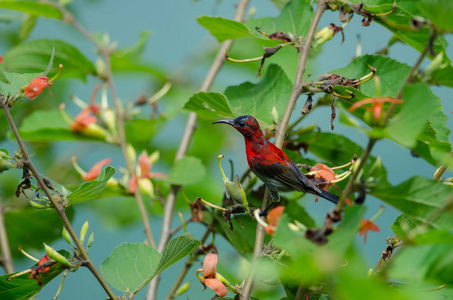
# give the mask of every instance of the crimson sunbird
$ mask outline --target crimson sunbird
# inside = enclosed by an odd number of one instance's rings
[[[320,188],[310,181],[287,155],[280,149],[270,142],[265,139],[262,131],[257,121],[253,116],[247,115],[242,115],[233,120],[219,120],[211,124],[224,123],[232,126],[244,136],[245,142],[247,160],[250,168],[255,175],[264,183],[270,192],[272,201],[274,202],[279,200],[278,192],[297,191],[316,195],[326,199],[335,204],[338,203],[339,197]]]

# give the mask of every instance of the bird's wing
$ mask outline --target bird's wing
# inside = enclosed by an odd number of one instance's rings
[[[310,192],[320,193],[319,188],[314,185],[297,167],[294,163],[290,162],[285,164],[281,163],[267,164],[260,164],[258,163],[253,165],[254,170],[261,174],[265,176],[281,182],[295,189]]]

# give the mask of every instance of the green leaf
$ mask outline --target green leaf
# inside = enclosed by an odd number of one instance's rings
[[[47,141],[70,140],[80,140],[99,141],[103,141],[104,139],[85,136],[72,131],[57,109],[52,110],[40,110],[32,112],[27,118],[25,118],[19,128],[19,133],[24,140],[33,141]]]
[[[217,93],[199,93],[194,95],[186,104],[184,108],[196,112],[200,117],[209,119],[218,118],[232,118],[244,115],[252,115],[260,122],[264,129],[269,127],[275,122],[272,111],[275,110],[279,118],[283,115],[286,108],[287,101],[291,92],[292,84],[284,72],[278,65],[272,64],[269,67],[263,79],[257,84],[246,82],[238,86],[231,86],[226,89],[225,96]]]
[[[20,1],[4,0],[0,0],[0,8],[14,10],[24,12],[34,16],[40,16],[50,18],[58,19],[62,20],[63,16],[62,12],[57,8],[49,4],[42,3],[33,1]]]
[[[30,82],[36,77],[42,75],[42,73],[24,73],[26,74],[11,73],[4,71],[2,72],[8,81],[8,84],[0,80],[0,91],[3,95],[7,95],[12,97],[22,95],[22,88],[27,86],[29,82]]]
[[[230,229],[230,224],[226,221],[224,217],[218,214],[214,214],[217,221],[214,226],[217,232],[218,232],[237,250],[240,255],[247,257],[251,257],[253,253],[256,230],[257,223],[253,220],[247,215],[235,215],[235,217],[231,219],[233,226],[233,230]],[[270,240],[270,236],[266,234],[265,239],[265,244]]]
[[[420,2],[418,6],[421,12],[436,25],[436,27],[442,30],[449,31],[453,31],[453,21],[452,17],[453,13],[453,2],[449,0],[425,0]]]
[[[26,15],[25,15],[21,23],[19,34],[19,37],[21,41],[25,40],[33,29],[36,23],[37,18],[38,17],[28,14]]]
[[[379,76],[380,82],[380,96],[382,97],[386,96],[395,97],[404,84],[404,82],[411,68],[406,64],[404,64],[390,58],[379,55],[364,55],[353,60],[348,66],[333,70],[329,73],[338,74],[350,79],[355,79],[360,78],[370,73],[369,65],[376,68],[376,76]],[[377,95],[374,81],[372,80],[361,86],[361,92],[369,97],[374,97]]]
[[[253,36],[245,25],[239,22],[222,18],[223,17],[212,17],[204,16],[197,18],[198,23],[204,27],[220,42],[230,39],[235,39],[243,37]]]
[[[434,70],[429,81],[429,84],[434,85],[443,85],[451,87],[453,87],[453,68],[451,65],[447,65],[447,66]]]
[[[383,187],[379,186],[375,189],[371,191],[372,195],[393,206],[418,221],[426,222],[428,217],[434,212],[442,209],[447,197],[451,192],[451,188],[439,182],[420,177],[413,177],[397,186],[390,186]],[[453,219],[450,212],[443,210],[438,217],[431,225],[437,228],[445,227],[448,228],[453,226]]]
[[[161,255],[157,250],[142,243],[124,243],[113,250],[110,256],[105,259],[101,265],[101,271],[106,280],[119,291],[135,293],[142,289],[153,277],[159,274],[168,267],[194,251],[201,243],[190,235],[186,234],[175,238],[168,243]]]
[[[21,43],[7,51],[3,57],[5,62],[0,65],[3,70],[7,70],[22,73],[41,72],[47,68],[48,61],[51,56],[53,48],[55,47],[55,54],[54,65],[51,72],[56,73],[58,70],[58,65],[63,64],[63,69],[60,78],[73,77],[84,81],[87,74],[95,75],[97,72],[95,66],[75,47],[63,41],[57,40],[40,39],[28,42]]]
[[[171,170],[167,180],[169,182],[176,185],[186,185],[193,184],[202,180],[206,175],[206,169],[199,158],[191,157],[186,156],[177,161]]]
[[[256,32],[254,27],[259,27],[264,32],[269,34],[280,31],[291,34],[294,36],[305,37],[308,31],[311,20],[313,16],[313,11],[311,6],[307,0],[295,0],[286,4],[277,18],[262,18],[249,20],[246,24],[248,28],[252,29],[256,37],[267,39],[268,38]]]
[[[34,249],[43,249],[43,242],[50,244],[61,237],[61,220],[53,209],[47,209],[37,210],[29,207],[21,210],[8,210],[5,214],[5,224],[9,224],[6,228],[10,247],[13,257],[23,258],[23,254],[18,251],[19,244],[28,251]],[[69,220],[72,220],[75,211],[70,207],[65,210]]]
[[[417,138],[426,126],[428,117],[431,116],[434,111],[435,107],[433,104],[437,98],[431,91],[428,85],[422,83],[404,86],[403,95],[403,102],[401,110],[395,117],[391,119],[385,130],[385,131],[390,138],[401,145],[408,148],[413,148],[416,144]]]
[[[25,274],[14,278],[8,281],[7,279],[13,274],[11,274],[0,276],[0,298],[3,300],[27,300],[31,298],[35,295],[46,285],[55,278],[61,273],[67,269],[59,264],[55,264],[48,272],[39,274],[42,280],[42,285],[38,285],[37,280],[29,278],[30,274]],[[70,253],[64,250],[59,250],[58,252],[67,258],[71,257]],[[33,265],[37,267],[37,264]]]
[[[389,270],[389,276],[393,279],[399,280],[420,281],[425,280],[436,281],[440,284],[449,284],[453,283],[453,277],[450,275],[453,274],[453,252],[450,250],[453,249],[453,243],[445,243],[447,244],[424,245],[408,246],[401,250],[392,260]]]
[[[114,249],[110,255],[101,264],[100,270],[105,279],[115,288],[123,292],[135,292],[154,276],[158,263],[161,258],[161,254],[156,249],[146,245],[143,243],[124,243]]]
[[[145,119],[134,119],[125,121],[125,129],[127,142],[133,145],[137,149],[141,149],[145,148],[149,145],[151,140],[163,127],[165,125],[166,119],[165,117],[160,117],[151,120]]]
[[[164,249],[158,265],[154,275],[160,274],[164,270],[170,266],[191,253],[201,245],[201,242],[195,239],[189,234],[185,234],[172,239],[167,245]]]
[[[400,214],[402,215],[398,216],[394,223],[390,226],[392,230],[401,240],[406,241],[406,234],[417,226],[421,224],[421,222],[416,220],[410,216],[405,214]]]
[[[95,180],[83,183],[83,184],[70,194],[67,196],[68,200],[72,202],[78,202],[90,200],[95,198],[99,196],[99,195],[105,187],[107,183],[110,179],[116,172],[115,168],[110,166],[106,166],[100,173]]]

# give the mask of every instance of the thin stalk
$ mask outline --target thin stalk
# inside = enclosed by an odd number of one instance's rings
[[[0,247],[2,255],[2,261],[1,263],[4,269],[6,274],[14,273],[14,268],[13,261],[7,235],[4,218],[5,208],[1,202],[1,197],[0,200]]]
[[[81,257],[85,260],[84,264],[93,274],[112,300],[117,298],[114,294],[92,262],[71,225],[65,213],[65,208],[55,200],[32,162],[11,115],[6,99],[1,96],[1,103],[7,119],[19,145],[24,159],[24,165],[32,172],[40,187],[44,192],[55,209],[74,242],[79,250]]]
[[[171,223],[177,194],[180,187],[172,185],[170,189],[164,209],[164,214],[162,224],[161,234],[157,249],[160,253],[167,244],[171,234]],[[208,92],[217,75],[225,61],[225,51],[229,50],[233,44],[233,40],[228,40],[223,42],[200,89],[201,92]],[[196,127],[197,119],[196,113],[191,112],[188,118],[183,136],[175,157],[175,162],[177,161],[186,155],[189,145]],[[157,286],[161,276],[158,275],[151,281],[146,298],[148,300],[152,300],[156,299],[157,293]],[[234,20],[242,22],[249,0],[241,0],[237,7],[237,8]]]
[[[121,100],[118,98],[115,86],[113,81],[113,77],[110,60],[111,50],[108,45],[105,46],[98,42],[94,37],[83,25],[79,23],[69,11],[62,5],[50,2],[48,2],[58,8],[63,14],[63,20],[72,26],[86,38],[94,44],[98,51],[102,55],[106,68],[106,74],[104,79],[109,87],[113,99],[117,121],[120,146],[124,156],[127,169],[131,177],[135,175],[135,169],[127,153],[127,144],[125,136],[124,119],[124,114]],[[146,209],[142,198],[138,188],[134,193],[134,194],[142,219],[145,234],[149,243],[152,247],[156,248],[155,241],[150,226]]]
[[[370,138],[367,146],[365,150],[360,158],[360,163],[352,174],[350,179],[346,186],[338,203],[336,209],[338,211],[342,211],[344,204],[344,200],[348,198],[353,191],[353,186],[356,179],[360,171],[364,167],[373,147],[378,139]],[[422,62],[424,58],[428,52],[430,46],[436,37],[438,35],[434,32],[432,32],[429,40],[423,51],[420,55],[415,64],[410,71],[405,81],[403,87],[399,91],[395,98],[399,99],[402,97],[403,91],[404,86],[412,81],[413,76],[418,69]],[[389,120],[392,113],[396,107],[397,103],[392,103],[392,104],[387,111],[384,118],[383,127],[387,124]]]
[[[305,40],[300,47],[300,56],[296,76],[289,100],[285,112],[281,121],[280,121],[276,130],[276,136],[275,145],[281,149],[292,112],[298,99],[301,94],[301,90],[300,88],[303,84],[303,78],[305,71],[308,57],[316,30],[320,20],[327,7],[325,0],[320,0],[317,7]],[[257,223],[255,244],[253,257],[250,272],[243,289],[240,299],[242,300],[246,300],[250,299],[255,280],[256,266],[259,258],[262,254],[262,250],[265,232],[263,227]],[[264,210],[269,205],[270,199],[267,188],[263,200],[262,209]]]
[[[190,257],[188,259],[184,267],[181,271],[177,279],[169,293],[167,297],[166,296],[166,300],[170,300],[174,298],[175,294],[185,277],[192,266],[195,262],[197,258],[200,254],[198,253],[192,253]],[[210,227],[212,227],[212,223],[207,229],[200,241],[202,246],[206,241],[208,237],[210,232],[211,232]]]

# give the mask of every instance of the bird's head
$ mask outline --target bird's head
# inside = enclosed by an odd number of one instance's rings
[[[263,134],[259,125],[257,121],[253,116],[247,115],[242,115],[244,116],[240,116],[233,120],[219,120],[215,122],[211,123],[213,124],[222,123],[228,124],[232,126],[242,134],[245,138],[249,139],[263,136]]]

